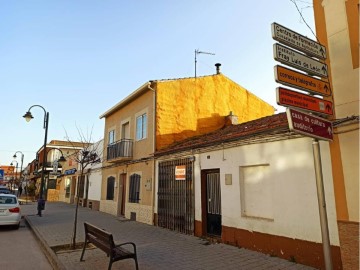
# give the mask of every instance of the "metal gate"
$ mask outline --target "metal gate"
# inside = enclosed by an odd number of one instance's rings
[[[193,172],[193,163],[190,158],[183,159],[161,162],[159,163],[158,182],[158,226],[181,232],[187,234],[194,234],[194,215]],[[185,166],[185,180],[175,180],[175,170],[176,166]]]
[[[207,203],[207,234],[221,236],[222,227],[221,214],[221,201],[220,178],[220,172],[213,172],[211,173],[207,173],[206,177]]]

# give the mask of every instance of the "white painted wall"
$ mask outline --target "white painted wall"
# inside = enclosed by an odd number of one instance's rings
[[[314,165],[312,147],[312,138],[299,138],[295,139],[241,146],[228,149],[204,153],[196,157],[194,172],[195,172],[195,220],[201,220],[201,170],[208,169],[220,168],[220,173],[222,204],[222,225],[226,226],[275,235],[317,242],[321,242],[321,236]],[[265,191],[266,200],[272,199],[272,219],[266,219],[243,216],[241,215],[240,166],[251,166],[259,164],[269,164],[269,168],[266,172],[268,177],[271,181],[271,193]],[[337,228],[329,146],[327,142],[321,142],[321,154],[330,236],[331,245],[339,245],[338,232]],[[225,174],[232,174],[232,185],[225,185]],[[257,194],[250,194],[251,197]]]
[[[93,200],[100,201],[101,197],[101,187],[102,177],[101,170],[97,171],[92,171],[90,175],[89,176],[89,181],[88,198],[89,200]]]
[[[86,169],[90,169],[89,178],[89,179],[88,200],[93,200],[100,201],[101,197],[101,190],[102,176],[102,172],[101,168],[102,166],[102,162],[97,163],[93,164],[92,164]],[[102,161],[103,157],[103,140],[100,140],[90,147],[89,148],[90,151],[96,149],[96,153],[97,153],[101,161]]]

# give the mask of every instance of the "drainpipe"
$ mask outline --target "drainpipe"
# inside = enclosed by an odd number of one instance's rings
[[[156,126],[157,128],[156,121],[156,90],[151,87],[152,81],[149,81],[148,84],[148,89],[152,91],[153,91],[154,95],[153,102],[153,125],[154,129],[153,140],[153,153],[155,153],[156,149]],[[153,176],[152,187],[152,194],[153,192],[152,199],[152,215],[154,226],[155,222],[154,218],[155,208],[155,185],[156,167],[156,163],[154,158],[153,161],[153,173],[152,178]]]

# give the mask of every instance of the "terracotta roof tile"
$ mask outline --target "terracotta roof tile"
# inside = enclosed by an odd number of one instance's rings
[[[159,150],[155,152],[155,156],[159,156],[172,153],[198,148],[229,142],[252,136],[269,133],[275,130],[288,130],[288,123],[286,113],[280,113],[275,115],[265,117],[254,120],[236,125],[226,126],[221,129],[202,135],[190,138],[174,143],[166,148]]]

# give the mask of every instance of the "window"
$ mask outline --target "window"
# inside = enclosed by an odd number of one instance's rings
[[[56,189],[56,179],[48,179],[48,189]]]
[[[106,200],[113,200],[114,198],[114,192],[115,178],[111,176],[107,178],[107,189]]]
[[[65,194],[65,198],[69,198],[70,196],[70,188],[71,180],[70,178],[66,178],[65,183],[65,190],[66,190]]]
[[[109,133],[108,144],[113,144],[115,141],[115,130],[111,130]]]
[[[130,137],[130,126],[129,122],[127,122],[121,125],[122,128],[121,133],[121,139],[129,139]]]
[[[259,164],[261,165],[248,166],[244,166],[240,167],[240,186],[241,204],[242,216],[260,218],[268,219],[273,220],[273,200],[272,196],[273,180],[270,173],[270,166],[267,164]]]
[[[140,191],[140,184],[141,176],[138,174],[132,174],[130,177],[129,195],[129,202],[134,203],[138,203],[140,199],[139,197]]]
[[[138,140],[145,139],[147,135],[147,117],[146,113],[145,113],[136,118],[136,140]]]

